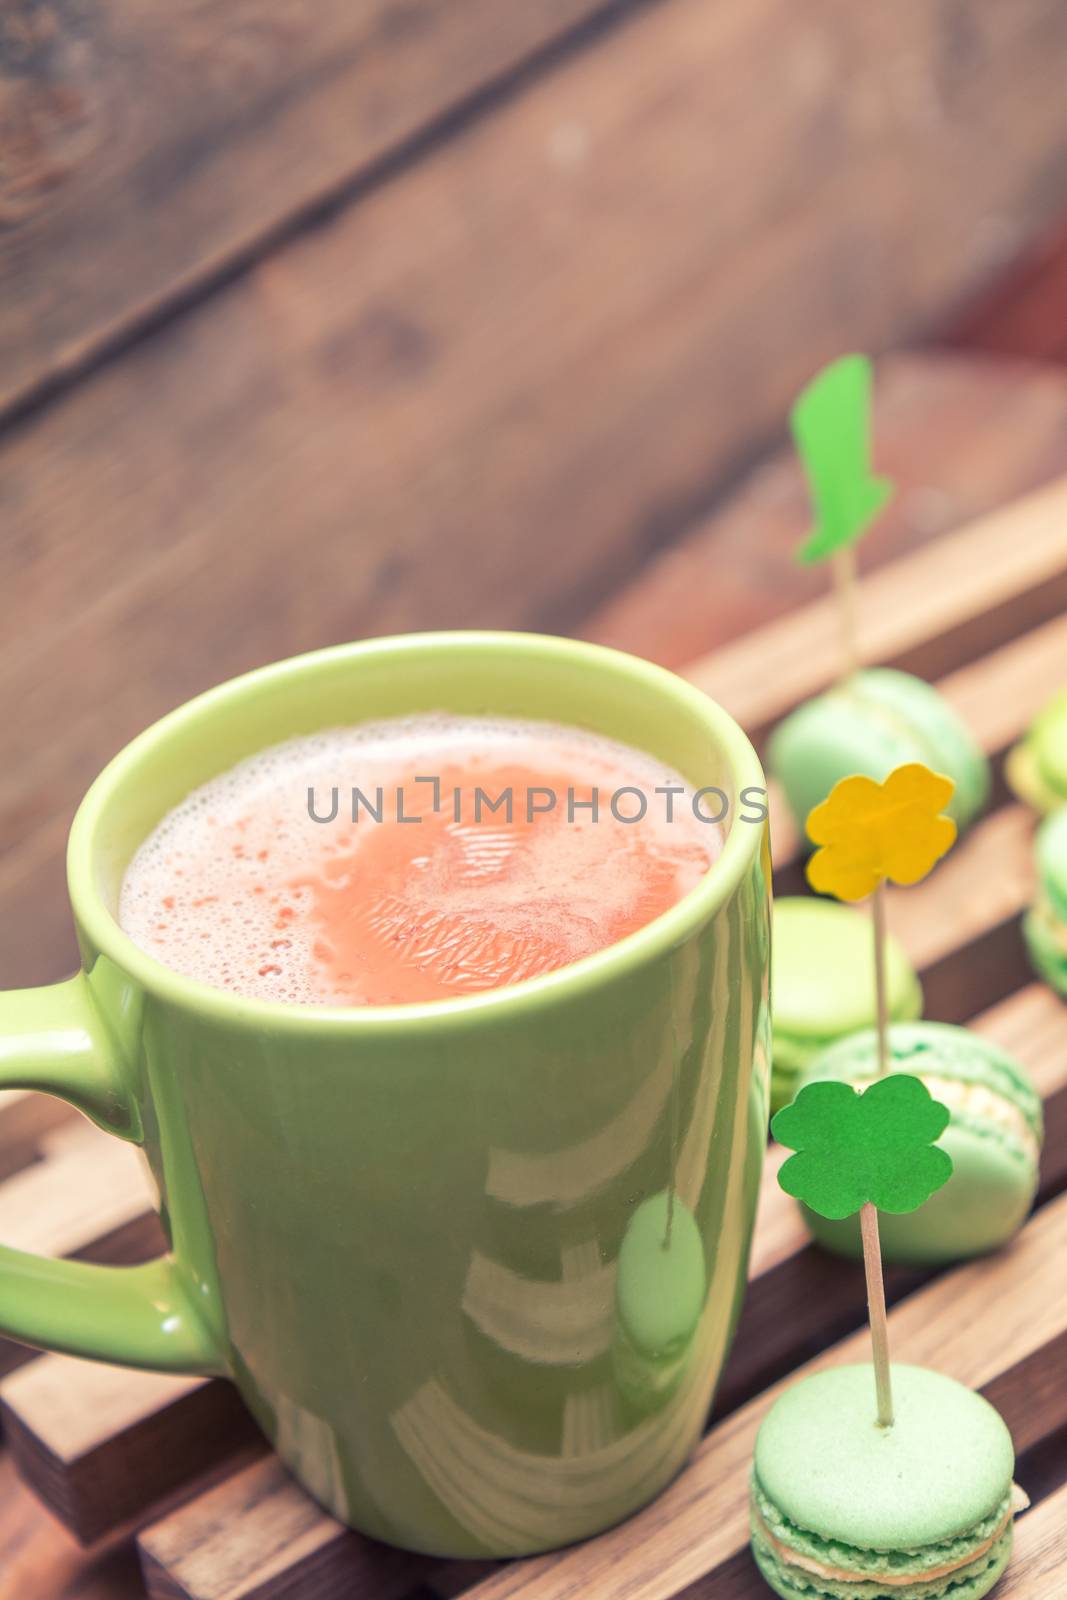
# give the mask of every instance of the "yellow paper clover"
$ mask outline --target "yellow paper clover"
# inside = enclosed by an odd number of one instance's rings
[[[806,831],[818,847],[808,863],[807,876],[814,890],[848,901],[858,901],[869,895],[886,879],[905,886],[919,882],[948,851],[956,838],[956,822],[942,814],[954,791],[953,781],[916,762],[896,768],[881,784],[862,774],[838,780],[828,797],[808,814]]]

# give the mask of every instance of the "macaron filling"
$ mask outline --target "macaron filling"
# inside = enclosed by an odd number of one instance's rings
[[[789,1522],[767,1497],[754,1474],[750,1491],[753,1532],[769,1546],[777,1560],[828,1583],[875,1583],[881,1588],[913,1588],[916,1583],[935,1582],[962,1572],[984,1560],[1010,1530],[1014,1513],[1010,1492],[991,1514],[963,1534],[919,1549],[872,1550],[859,1548],[825,1538]]]
[[[1039,811],[1047,814],[1052,812],[1063,803],[1064,795],[1049,784],[1030,740],[1024,740],[1010,750],[1005,758],[1004,771],[1008,786],[1017,797]]]
[[[822,1578],[795,1565],[778,1559],[772,1547],[762,1542],[754,1530],[752,1545],[757,1565],[769,1586],[784,1600],[980,1600],[992,1590],[1009,1563],[1013,1546],[1013,1531],[1009,1526],[985,1554],[942,1577],[904,1577],[900,1583],[891,1583],[883,1578]]]
[[[1042,934],[1053,947],[1067,956],[1067,925],[1059,919],[1048,895],[1044,890],[1040,890],[1035,900],[1031,913],[1035,921],[1040,927]]]

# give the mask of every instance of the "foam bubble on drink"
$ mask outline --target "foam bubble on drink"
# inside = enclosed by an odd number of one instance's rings
[[[650,756],[592,733],[552,724],[437,714],[328,730],[269,748],[199,788],[166,817],[135,855],[123,882],[118,920],[133,940],[172,969],[201,982],[260,998],[298,1003],[377,1004],[429,999],[497,987],[558,967],[616,941],[681,898],[711,866],[722,847],[722,829],[694,816],[691,787]],[[623,824],[611,815],[610,797],[625,784],[648,798],[642,821]],[[513,823],[484,807],[480,821],[473,817],[474,785],[495,797],[509,780],[514,788]],[[558,795],[554,809],[525,826],[525,785],[542,785]],[[567,786],[580,801],[599,789],[598,821],[581,804],[567,817]],[[383,822],[374,822],[364,802],[352,821],[353,786],[375,807],[381,787]],[[634,814],[640,801],[632,793],[618,798],[620,814]],[[329,816],[337,790],[337,817],[327,824],[309,816],[309,790],[317,817]],[[654,791],[669,784],[677,789],[668,823],[666,797]],[[398,786],[405,815],[422,823],[395,822]],[[417,778],[439,778],[440,810],[434,811],[434,786]],[[463,790],[457,820],[452,790]]]

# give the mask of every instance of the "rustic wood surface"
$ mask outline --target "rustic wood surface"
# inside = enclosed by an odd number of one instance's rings
[[[144,1600],[144,1586],[136,1554],[128,1544],[86,1555],[57,1525],[46,1510],[17,1478],[9,1456],[0,1452],[0,1597],[4,1600]]]
[[[70,1107],[55,1099],[21,1090],[2,1090],[0,1094],[0,1180],[26,1167],[36,1158],[41,1141],[54,1129],[73,1122],[75,1115]]]
[[[493,126],[508,99],[565,73],[593,36],[596,70],[577,79],[536,142],[540,172],[575,164],[602,131],[591,89],[606,80],[647,146],[649,109],[670,138],[666,108],[696,63],[670,53],[671,22],[645,0],[548,0],[503,7],[486,0],[371,0],[360,6],[182,0],[163,15],[125,0],[11,0],[0,27],[5,159],[0,175],[0,221],[12,240],[0,269],[1,408],[38,395],[333,213],[383,185],[405,192],[404,168],[460,137],[469,120]],[[1067,144],[1067,111],[1057,90],[1067,28],[1056,0],[1017,0],[1010,16],[993,6],[961,16],[950,0],[923,0],[895,7],[892,24],[871,9],[845,17],[825,3],[797,12],[776,2],[713,10],[691,4],[701,62],[689,81],[706,85],[704,119],[672,139],[668,158],[649,148],[655,189],[681,167],[675,151],[690,151],[683,180],[699,195],[713,251],[741,255],[723,214],[740,206],[757,213],[766,241],[757,262],[768,279],[774,255],[801,260],[802,215],[832,195],[837,260],[807,287],[797,286],[810,322],[869,304],[873,334],[884,336],[886,320],[923,314],[980,277],[1067,198],[1067,179],[1051,158]],[[801,331],[779,295],[778,339]],[[531,152],[497,134],[516,169]],[[475,243],[490,208],[483,203],[467,220]],[[628,161],[620,151],[611,183],[618,202]],[[423,233],[418,209],[407,205],[407,233]],[[613,242],[590,231],[590,249],[602,257]],[[750,170],[740,185],[735,171],[739,146]],[[765,87],[761,96],[746,92],[755,73]]]
[[[1,1416],[11,1456],[38,1496],[85,1545],[93,1544],[144,1518],[146,1507],[159,1507],[178,1490],[221,1465],[262,1455],[267,1448],[231,1384],[126,1371],[51,1357],[28,1361],[6,1384]]]
[[[0,83],[4,97],[5,160],[0,179],[0,221],[15,245],[0,257],[0,412],[32,397],[213,283],[376,176],[471,100],[501,91],[516,68],[584,21],[617,9],[612,0],[540,0],[537,5],[500,6],[489,0],[426,0],[257,4],[255,0],[178,0],[161,11],[125,0],[112,4],[13,0],[0,21]]]
[[[1067,223],[1062,223],[1025,253],[1012,269],[999,276],[986,292],[978,294],[946,329],[946,338],[952,344],[972,350],[1045,361],[1067,362]]]
[[[138,1540],[149,1594],[169,1600],[272,1600],[278,1596],[406,1600],[411,1594],[552,1600],[612,1585],[647,1600],[708,1594],[756,1597],[763,1592],[744,1551],[743,1464],[772,1386],[817,1351],[819,1362],[862,1354],[864,1289],[860,1268],[824,1257],[806,1239],[798,1215],[775,1187],[772,1163],[767,1173],[745,1317],[709,1433],[693,1466],[662,1499],[623,1528],[572,1552],[487,1572],[395,1556],[338,1527],[240,1429],[228,1434],[226,1386],[130,1376],[55,1357],[39,1358],[5,1380],[2,1396],[10,1450],[54,1510],[83,1535],[115,1538],[126,1526],[151,1519]],[[1067,1007],[1028,975],[1018,938],[1018,916],[1029,895],[1029,819],[998,790],[998,804],[924,886],[890,896],[894,924],[922,969],[931,1015],[966,1018],[1029,1064],[1047,1104],[1048,1130],[1038,1211],[1013,1249],[945,1276],[893,1272],[889,1284],[897,1357],[929,1361],[984,1389],[1006,1413],[1022,1454],[1043,1452],[1048,1495],[1059,1492],[1067,1467],[1067,1399],[1062,1385],[1067,1339],[1063,1302],[1048,1292],[1048,1265],[1067,1239],[1067,1115]],[[997,647],[984,655],[971,627],[949,629],[962,663],[942,681],[946,693],[971,716],[983,745],[996,758],[1026,724],[1037,698],[1067,662],[1067,624],[1058,618],[1017,639],[1001,639],[1023,616],[1012,597],[1055,586],[1067,567],[1067,535],[1058,482],[992,520],[1003,530],[1001,603],[988,620]],[[939,559],[937,545],[905,557],[868,582],[897,601],[879,608],[881,650],[888,659],[939,634],[947,603],[925,609],[917,630],[897,568],[913,574],[920,592]],[[109,1141],[75,1123],[33,1130],[16,1099],[6,1109],[22,1139],[34,1138],[42,1159],[24,1175],[45,1183],[57,1163],[86,1159],[86,1138],[103,1152]],[[1013,1594],[1045,1600],[1067,1554],[1046,1513],[1021,1547]],[[182,1472],[212,1464],[219,1479],[159,1516],[159,1500],[173,1499]],[[761,637],[723,654],[728,663],[744,648],[773,656],[779,635],[808,625],[803,615],[770,625]],[[993,549],[988,520],[946,541],[968,568],[966,552]],[[797,686],[779,677],[778,703],[765,706],[770,718],[790,705]],[[722,665],[715,656],[692,667],[699,682]]]

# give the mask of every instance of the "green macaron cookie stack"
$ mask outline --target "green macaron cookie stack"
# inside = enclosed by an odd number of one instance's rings
[[[838,1039],[874,1024],[876,1009],[872,922],[869,916],[846,905],[807,896],[777,898],[773,911],[772,964],[772,1051],[771,1108],[773,1112],[793,1099],[804,1075],[818,1057]],[[891,1020],[911,1020],[921,1016],[923,998],[920,983],[900,943],[890,935],[886,942],[885,963],[887,1006]]]
[[[871,1366],[845,1366],[819,1373],[788,1388],[767,1414],[757,1436],[750,1500],[752,1549],[757,1565],[772,1590],[784,1600],[981,1600],[999,1579],[1011,1556],[1016,1492],[1013,1487],[1014,1451],[1008,1428],[994,1408],[983,1398],[943,1374],[912,1366],[892,1366],[895,1420],[884,1429],[875,1421],[873,1372]]]
[[[1041,813],[1048,814],[1067,803],[1067,687],[1052,697],[1034,720],[1025,737],[1009,752],[1005,762],[1005,776],[1009,786],[1018,797]]]
[[[880,781],[901,764],[919,762],[952,779],[956,788],[947,809],[962,832],[984,808],[990,791],[990,766],[963,720],[932,686],[921,679],[899,671],[879,668],[859,671],[825,693],[806,702],[777,726],[768,743],[768,768],[781,785],[802,834],[809,812],[826,797],[839,779],[859,773]]]
[[[1043,822],[1036,835],[1034,853],[1037,888],[1033,904],[1023,919],[1023,932],[1033,965],[1040,975],[1060,994],[1067,995],[1067,808],[1061,808]]]
[[[1041,1100],[1025,1069],[992,1042],[964,1028],[939,1022],[893,1024],[889,1031],[889,1071],[911,1073],[923,1080],[933,1097],[948,1107],[951,1121],[938,1143],[953,1159],[953,1176],[920,1209],[901,1216],[880,1212],[879,1223],[883,1258],[890,1262],[919,1265],[960,1260],[992,1250],[1011,1238],[1029,1213],[1036,1192],[1043,1127]],[[831,1077],[864,1087],[878,1076],[877,1035],[871,1028],[841,1041],[813,1062],[805,1081]],[[805,1208],[805,1220],[818,1242],[835,1253],[859,1259],[862,1249],[858,1217],[830,1221]]]

